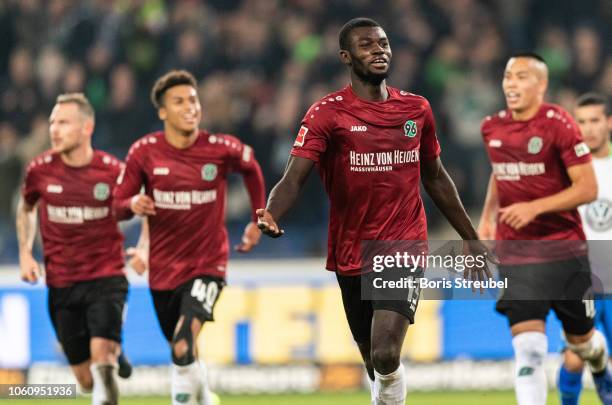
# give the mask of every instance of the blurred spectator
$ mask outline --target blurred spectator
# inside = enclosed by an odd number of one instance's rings
[[[204,128],[236,134],[254,147],[269,185],[281,174],[303,114],[313,101],[348,84],[346,69],[338,60],[338,30],[349,19],[363,14],[379,20],[390,38],[394,58],[388,84],[427,96],[433,108],[446,161],[468,208],[480,208],[489,168],[484,158],[479,133],[480,119],[504,106],[500,83],[507,54],[519,50],[538,50],[548,62],[551,74],[549,99],[571,108],[577,95],[590,89],[612,95],[612,62],[609,23],[612,12],[610,0],[489,0],[329,0],[222,0],[140,1],[110,0],[13,0],[0,3],[0,165],[5,173],[20,173],[22,164],[47,147],[47,118],[58,92],[85,92],[96,108],[95,144],[123,158],[130,144],[145,133],[161,127],[149,99],[150,86],[158,75],[170,69],[183,68],[192,71],[200,81]],[[314,179],[304,197],[304,205],[288,222],[306,219],[319,226],[327,200]],[[9,175],[0,180],[3,211],[9,208],[18,175]],[[227,212],[231,219],[249,214],[239,203]]]

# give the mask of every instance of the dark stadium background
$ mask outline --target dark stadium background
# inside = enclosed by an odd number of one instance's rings
[[[348,75],[338,59],[338,30],[351,17],[368,16],[378,20],[386,30],[394,53],[388,84],[426,96],[431,102],[437,122],[443,160],[474,220],[479,216],[490,170],[479,133],[481,118],[504,107],[500,84],[506,56],[517,50],[536,50],[547,60],[550,70],[549,99],[571,110],[576,96],[591,89],[612,96],[612,0],[211,0],[207,1],[117,0],[0,0],[0,266],[0,277],[16,278],[18,253],[14,227],[14,216],[24,165],[48,147],[48,115],[58,93],[83,91],[97,110],[94,145],[123,159],[130,144],[145,133],[162,128],[148,97],[154,79],[171,68],[189,69],[198,78],[203,109],[203,128],[236,135],[254,148],[270,189],[280,177],[304,112],[313,101],[348,84]],[[264,239],[251,257],[290,259],[282,275],[301,278],[291,263],[293,259],[326,255],[327,199],[314,172],[297,206],[283,222],[287,235],[277,240]],[[467,353],[481,359],[510,357],[511,349],[506,334],[498,338],[489,321],[504,326],[494,315],[491,303],[475,303],[477,310],[467,314],[487,336],[488,347],[469,337],[475,327],[464,324],[467,309],[460,306],[446,306],[433,318],[444,321],[443,342],[434,359],[459,360]],[[165,362],[165,348],[150,310],[149,296],[142,291],[133,293],[127,333],[150,339],[140,328],[147,324],[155,338],[148,341],[157,357],[151,362]],[[248,198],[240,179],[233,179],[229,192],[227,216],[231,242],[237,242],[249,215]],[[42,289],[23,292],[33,310],[32,325],[48,322]],[[439,213],[426,201],[432,238],[455,238]],[[505,368],[493,365],[471,370],[472,381],[483,381]],[[128,351],[146,363],[147,347],[128,339]],[[47,349],[32,343],[32,358],[50,356],[52,342]],[[134,241],[139,229],[136,221],[124,227],[130,241]],[[21,288],[0,286],[0,298]],[[42,328],[50,342],[54,341],[49,324]],[[295,356],[308,359],[310,346]],[[237,362],[250,359],[238,349]],[[552,342],[559,342],[558,328],[553,331]],[[314,278],[328,276],[317,267]]]
[[[465,203],[473,213],[479,211],[489,170],[479,136],[480,119],[504,106],[499,83],[506,55],[515,50],[537,50],[548,60],[551,72],[549,98],[570,109],[577,93],[595,89],[606,94],[612,93],[612,2],[603,0],[562,1],[554,0],[436,0],[330,1],[316,0],[110,1],[38,0],[0,1],[0,237],[0,263],[16,263],[17,253],[13,222],[16,197],[24,164],[47,147],[47,118],[57,93],[83,90],[98,111],[94,145],[123,159],[130,144],[143,134],[161,128],[148,96],[153,80],[171,67],[191,70],[199,80],[205,127],[215,131],[233,133],[254,147],[270,189],[282,172],[303,113],[314,100],[347,84],[347,74],[337,58],[337,33],[344,22],[354,16],[372,16],[386,28],[394,53],[389,84],[427,96],[434,108],[444,159]],[[286,223],[292,239],[281,242],[285,254],[321,255],[325,250],[326,198],[315,175]],[[230,197],[228,213],[232,238],[236,240],[248,215],[247,199]],[[437,212],[430,209],[429,221],[434,234],[444,224]],[[254,254],[269,255],[273,245],[266,243]]]

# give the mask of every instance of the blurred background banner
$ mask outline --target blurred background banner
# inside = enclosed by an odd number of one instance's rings
[[[522,49],[540,52],[551,68],[548,99],[572,111],[576,95],[593,90],[612,96],[612,2],[608,0],[195,0],[173,1],[151,0],[0,0],[0,275],[0,382],[58,382],[71,377],[50,325],[44,287],[25,285],[18,280],[18,254],[14,218],[23,169],[31,159],[49,147],[48,116],[58,93],[84,91],[96,110],[94,146],[123,159],[131,143],[146,133],[162,127],[148,96],[154,80],[169,69],[188,68],[198,79],[205,129],[233,134],[252,146],[263,169],[268,189],[280,178],[303,114],[314,101],[349,84],[348,74],[338,59],[338,30],[351,17],[368,16],[383,24],[394,53],[388,85],[427,96],[435,114],[443,159],[471,216],[479,216],[491,170],[480,137],[481,120],[505,107],[500,82],[508,54]],[[210,363],[211,386],[230,392],[275,392],[361,387],[364,376],[356,346],[352,341],[333,274],[323,270],[327,244],[328,200],[316,175],[311,175],[298,204],[282,223],[287,235],[274,241],[267,238],[248,257],[233,255],[230,262],[229,285],[220,298],[215,324],[206,325],[199,341],[201,355]],[[506,321],[494,311],[493,301],[423,301],[419,305],[416,327],[411,327],[404,347],[410,382],[419,389],[471,389],[510,388],[512,347]],[[126,350],[139,372],[120,390],[127,393],[168,393],[169,351],[157,324],[145,282],[133,276],[124,335]],[[231,244],[237,243],[249,217],[250,203],[242,182],[232,178],[228,190],[227,218]],[[442,217],[425,196],[430,236],[435,239],[456,239]],[[551,316],[548,327],[551,374],[560,342],[559,323]],[[140,232],[138,220],[122,225],[130,245]]]
[[[229,285],[223,292],[216,309],[214,323],[207,324],[198,342],[201,355],[210,366],[213,383],[225,392],[272,392],[353,389],[361,387],[364,376],[359,353],[347,326],[340,295],[333,274],[322,269],[324,262],[316,259],[274,260],[234,261],[230,270]],[[461,375],[471,368],[478,368],[472,361],[486,361],[484,366],[499,370],[496,378],[483,380],[470,388],[505,388],[509,380],[503,377],[513,369],[510,360],[512,356],[511,338],[504,318],[494,312],[494,301],[444,301],[422,300],[417,315],[418,327],[410,328],[404,346],[404,359],[414,364],[411,368],[416,375],[413,388],[419,389],[462,388]],[[61,377],[67,381],[71,378],[65,359],[57,342],[47,312],[46,289],[40,286],[24,286],[17,278],[17,268],[11,268],[0,284],[0,370],[29,370],[28,381],[41,383]],[[142,278],[130,276],[132,283],[124,332],[125,351],[138,370],[139,376],[125,392],[161,394],[168,375],[166,367],[170,362],[168,346],[159,330],[148,289]],[[560,348],[561,333],[558,321],[551,315],[548,323],[549,350],[552,355]],[[149,374],[161,381],[154,391],[145,391],[152,385],[139,381]],[[440,374],[436,370],[444,364],[455,371]],[[432,375],[427,378],[418,377],[418,371]]]

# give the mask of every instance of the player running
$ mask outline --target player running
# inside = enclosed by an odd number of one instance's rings
[[[436,135],[434,118],[428,101],[420,96],[388,86],[385,81],[392,55],[388,39],[380,24],[368,18],[355,18],[346,23],[339,34],[340,60],[350,71],[351,84],[343,89],[326,96],[311,106],[303,119],[283,177],[271,192],[266,209],[258,210],[260,228],[269,236],[277,237],[283,234],[277,223],[293,205],[313,166],[317,166],[331,202],[329,226],[327,269],[336,273],[349,326],[363,358],[372,387],[372,402],[378,404],[404,404],[406,395],[406,383],[400,359],[401,349],[408,326],[413,323],[418,299],[418,289],[411,291],[405,300],[361,300],[362,263],[360,243],[367,240],[427,240],[426,218],[419,189],[420,177],[427,192],[464,240],[477,240],[477,235],[460,201],[454,185],[439,159],[440,148]],[[383,163],[370,158],[378,152],[382,152],[391,159]],[[472,251],[478,254],[486,250],[478,243],[471,243]]]
[[[17,230],[21,278],[35,284],[42,274],[41,269],[31,253],[36,231],[37,211],[40,215],[40,227],[43,244],[49,311],[54,329],[75,377],[84,391],[90,391],[93,387],[92,404],[118,404],[118,390],[114,376],[120,352],[123,311],[129,286],[124,274],[123,239],[112,212],[112,190],[120,172],[122,163],[114,157],[104,152],[92,149],[91,139],[94,128],[94,110],[82,93],[59,95],[49,120],[52,149],[32,160],[26,171],[22,194],[17,211]],[[130,365],[120,361],[120,375],[127,376],[131,371]]]
[[[265,204],[265,188],[262,173],[251,148],[231,135],[210,133],[198,128],[201,120],[201,110],[195,77],[185,71],[170,71],[155,82],[150,96],[164,125],[164,130],[144,136],[132,145],[127,157],[125,170],[115,190],[115,207],[118,218],[126,219],[134,214],[147,217],[149,241],[149,283],[157,317],[164,335],[170,344],[173,364],[172,371],[172,404],[197,404],[199,399],[206,405],[212,404],[212,395],[208,388],[204,364],[198,362],[196,343],[197,337],[205,322],[213,320],[213,310],[225,282],[228,253],[227,233],[224,222],[227,175],[232,172],[241,173],[247,186],[253,208],[253,221],[248,224],[237,250],[247,252],[258,243],[261,233],[254,222],[256,218],[255,209]],[[144,184],[145,194],[139,194]]]
[[[513,242],[503,242],[498,247],[510,252],[500,255],[500,276],[508,278],[509,286],[495,308],[507,317],[511,328],[516,363],[515,386],[517,400],[520,405],[538,405],[546,403],[547,387],[543,361],[547,354],[547,339],[545,333],[545,319],[551,307],[561,321],[569,349],[590,365],[600,398],[607,404],[612,404],[611,376],[607,366],[607,344],[602,334],[593,328],[592,302],[587,295],[591,285],[590,272],[586,250],[574,252],[557,248],[555,244],[545,245],[536,241],[553,241],[557,244],[570,242],[572,248],[580,247],[585,238],[576,207],[594,200],[597,195],[597,186],[589,152],[572,117],[559,106],[543,102],[548,82],[548,69],[542,57],[531,53],[521,53],[510,58],[506,66],[502,85],[508,109],[485,119],[482,126],[482,134],[493,168],[479,230],[482,239],[497,239],[503,241],[532,241],[522,245],[521,253],[512,252]]]
[[[591,151],[598,188],[598,195],[596,200],[590,203],[579,207],[583,227],[588,240],[612,240],[612,182],[609,177],[612,172],[612,152],[609,135],[612,128],[612,117],[608,100],[604,96],[593,93],[587,93],[578,98],[575,113],[575,117],[585,142]],[[564,363],[559,372],[559,387],[562,405],[578,405],[582,388],[582,375],[585,362],[571,350],[564,350]],[[595,322],[604,333],[609,348],[612,334],[612,303],[606,299],[595,300],[596,313]],[[599,246],[591,246],[595,249]]]

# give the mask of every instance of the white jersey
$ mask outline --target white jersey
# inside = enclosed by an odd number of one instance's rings
[[[612,240],[612,156],[604,158],[593,158],[593,162],[598,188],[598,195],[596,200],[588,204],[583,205],[578,208],[581,216],[585,234],[588,240]]]

